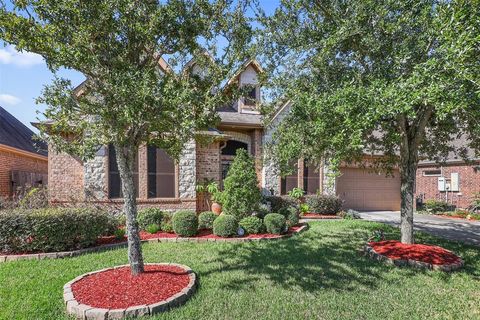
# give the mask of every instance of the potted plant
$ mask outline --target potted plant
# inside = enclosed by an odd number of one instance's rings
[[[222,193],[219,189],[217,182],[212,179],[205,179],[205,181],[196,187],[197,192],[204,194],[204,200],[206,204],[211,210],[213,212],[219,215],[221,213],[222,209],[221,203]]]

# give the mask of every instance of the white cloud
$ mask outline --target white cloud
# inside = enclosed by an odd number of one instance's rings
[[[20,98],[17,97],[12,95],[6,94],[0,94],[0,104],[5,104],[10,105],[12,106],[17,104],[21,102]]]
[[[10,64],[22,67],[27,67],[44,63],[43,59],[40,55],[26,51],[20,52],[16,50],[15,46],[11,45],[8,45],[4,48],[0,49],[0,64]]]

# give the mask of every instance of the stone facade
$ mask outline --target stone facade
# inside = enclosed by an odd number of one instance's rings
[[[94,199],[103,199],[107,198],[107,166],[106,155],[107,147],[101,147],[97,152],[94,158],[84,163],[84,188],[87,198],[90,197]]]
[[[193,139],[184,146],[184,150],[180,158],[178,166],[178,180],[179,198],[185,198],[196,199],[196,144]]]
[[[468,208],[474,194],[480,192],[480,162],[472,165],[459,163],[451,163],[443,166],[427,165],[420,165],[416,174],[416,195],[425,200],[432,199],[445,200],[459,208]],[[458,191],[447,192],[438,190],[438,180],[439,176],[426,176],[424,173],[433,170],[439,170],[442,177],[449,179],[452,173],[458,173],[459,181],[459,187]]]
[[[47,157],[34,155],[29,155],[25,152],[13,150],[14,149],[4,150],[0,147],[0,198],[11,196],[14,190],[12,190],[12,182],[11,171],[21,171],[31,173],[36,173],[46,175],[48,171]]]

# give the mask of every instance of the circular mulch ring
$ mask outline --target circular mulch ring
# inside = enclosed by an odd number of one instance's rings
[[[82,319],[122,319],[154,314],[166,311],[173,307],[183,304],[194,292],[196,283],[195,273],[188,267],[179,264],[158,263],[154,264],[145,264],[145,273],[138,276],[132,276],[129,265],[114,267],[88,273],[78,277],[68,283],[64,287],[64,299],[68,313]]]
[[[387,241],[369,242],[364,249],[365,253],[376,260],[381,260],[399,266],[411,266],[421,268],[448,271],[456,270],[462,267],[464,263],[460,257],[450,251],[438,246],[419,244],[405,244],[395,240],[385,240]]]

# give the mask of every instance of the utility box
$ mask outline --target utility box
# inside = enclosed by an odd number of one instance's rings
[[[446,189],[446,181],[445,177],[438,177],[438,191],[445,191]]]
[[[450,186],[450,191],[458,192],[460,188],[459,187],[459,173],[451,173]]]

